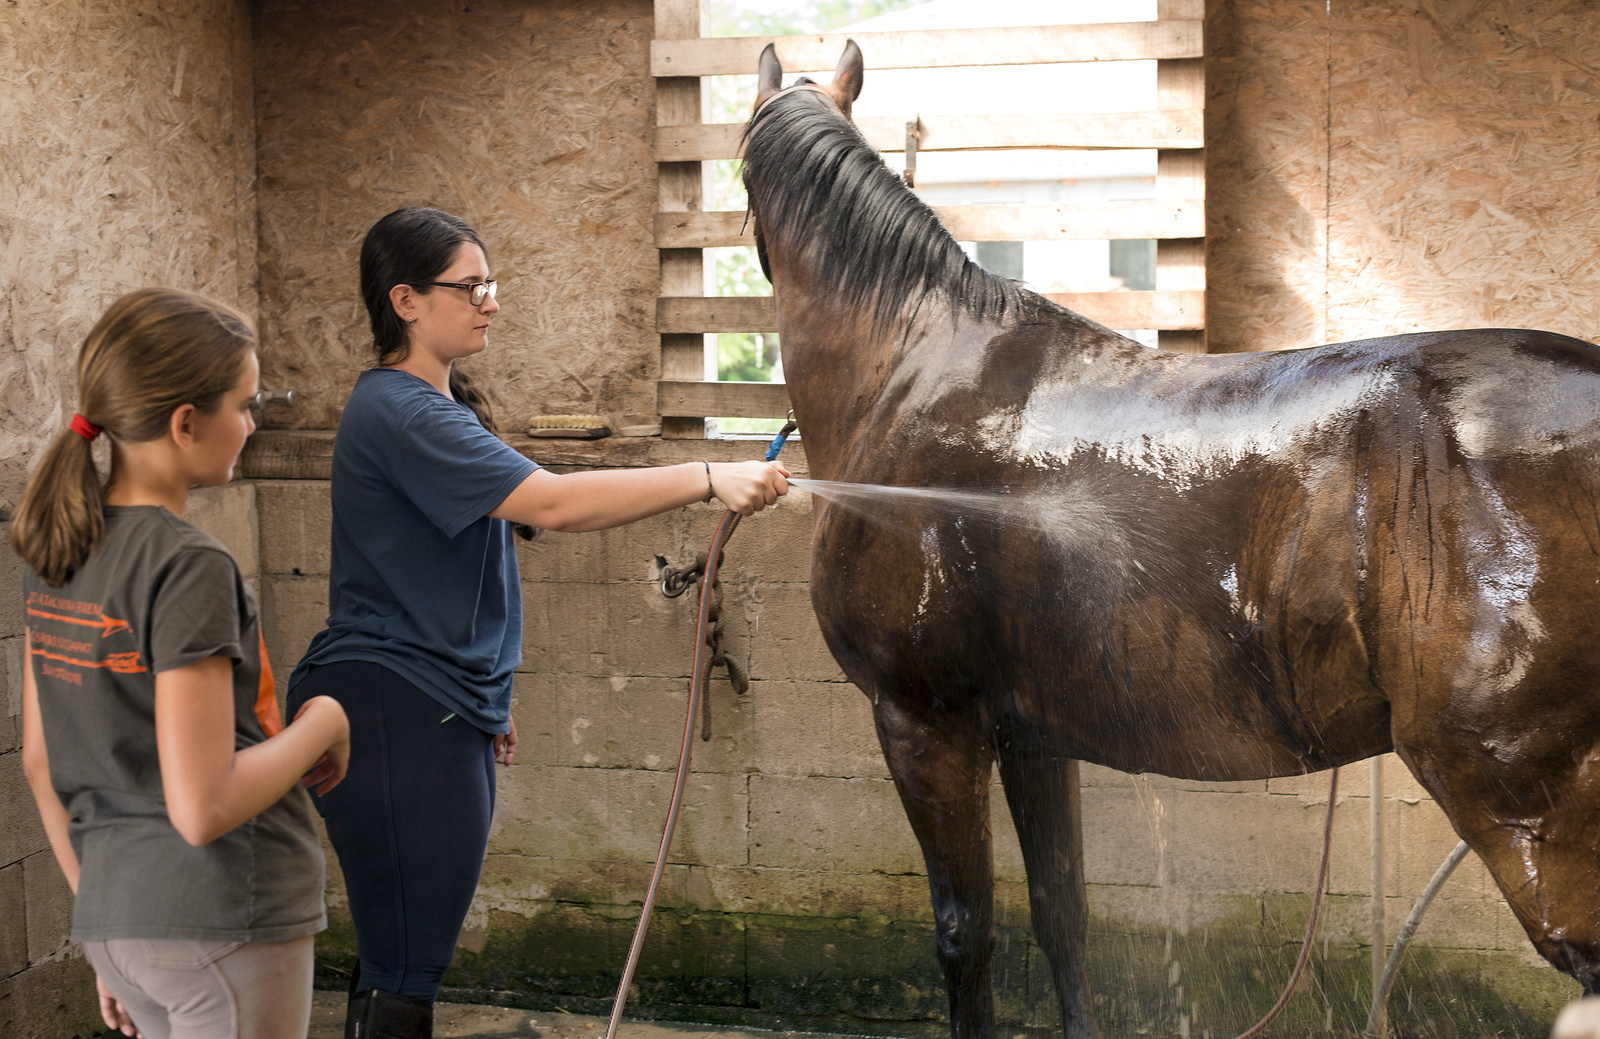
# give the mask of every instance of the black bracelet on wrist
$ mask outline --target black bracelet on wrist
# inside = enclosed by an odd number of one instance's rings
[[[708,488],[706,497],[703,500],[704,503],[710,503],[714,496],[714,490],[712,483],[709,461],[702,460],[705,467]]]

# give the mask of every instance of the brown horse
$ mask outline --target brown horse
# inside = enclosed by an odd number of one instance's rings
[[[911,531],[817,500],[811,577],[814,607],[837,663],[872,700],[881,746],[926,861],[955,1037],[991,1034],[992,874],[987,792],[997,762],[1026,863],[1036,937],[1049,957],[1068,1036],[1096,1034],[1083,962],[1086,928],[1076,761],[1215,782],[1302,774],[1395,750],[1486,864],[1539,952],[1593,993],[1600,983],[1600,347],[1527,329],[1413,334],[1291,352],[1196,356],[1153,351],[978,267],[854,129],[848,115],[864,79],[861,54],[852,41],[830,84],[779,89],[782,71],[771,47],[761,56],[758,106],[746,131],[746,181],[763,264],[775,289],[785,373],[814,476],[862,484],[1008,490],[1014,521],[992,521],[957,507],[900,510]]]

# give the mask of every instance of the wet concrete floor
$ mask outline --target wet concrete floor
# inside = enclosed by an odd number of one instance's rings
[[[506,1039],[511,1036],[526,1039],[604,1039],[608,1018],[546,1011],[531,1011],[489,1006],[440,1003],[436,1008],[434,1031],[435,1039]],[[813,1033],[788,1033],[671,1023],[624,1020],[617,1039],[805,1039],[845,1039]],[[308,1039],[342,1039],[346,997],[342,992],[316,991]]]

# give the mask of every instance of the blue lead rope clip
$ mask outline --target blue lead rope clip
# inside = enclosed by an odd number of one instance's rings
[[[792,409],[788,414],[788,420],[768,446],[765,456],[765,462],[775,461],[786,444],[787,437],[797,429],[797,424],[794,419]]]

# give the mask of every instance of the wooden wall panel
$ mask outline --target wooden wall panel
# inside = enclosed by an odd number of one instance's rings
[[[660,350],[653,328],[657,271],[649,221],[655,197],[649,0],[555,0],[537,4],[498,0],[443,4],[422,0],[328,4],[306,0],[262,0],[256,18],[262,292],[267,376],[301,390],[302,402],[289,419],[296,428],[331,428],[358,373],[371,363],[367,319],[357,291],[357,257],[362,236],[378,217],[405,204],[430,205],[456,213],[478,228],[501,283],[501,305],[487,353],[463,366],[492,387],[503,428],[519,429],[533,413],[602,412],[616,425],[653,420]]]
[[[0,386],[0,506],[14,506],[28,468],[52,435],[64,426],[75,403],[75,359],[83,338],[111,301],[129,290],[157,283],[191,287],[256,312],[254,171],[249,8],[245,0],[72,0],[53,4],[0,5],[0,168]]]
[[[1203,112],[1198,100],[1192,108],[1108,113],[961,115],[919,115],[922,125],[917,152],[1018,148],[1123,148],[1203,148]],[[741,122],[657,128],[654,153],[659,162],[739,158],[745,124]],[[904,117],[856,116],[853,122],[876,151],[889,153],[904,152],[906,141]]]
[[[1100,23],[1038,26],[1025,29],[1019,36],[1016,27],[809,34],[793,36],[706,39],[664,38],[652,45],[652,67],[656,76],[669,77],[749,74],[751,54],[759,54],[768,42],[774,44],[779,61],[787,73],[832,71],[846,42],[854,38],[864,53],[873,55],[873,68],[883,69],[1034,64],[1060,62],[1199,58],[1203,53],[1203,28],[1198,20],[1170,13],[1159,22]]]
[[[1592,340],[1600,337],[1600,148],[1600,21],[1593,5],[1544,0],[1512,5],[1482,0],[1445,4],[1422,0],[1346,3],[1211,0],[1208,12],[1208,341],[1212,351],[1278,349],[1427,329],[1505,326],[1540,327]]]
[[[1324,291],[1327,137],[1327,20],[1323,0],[1210,0],[1207,15],[1207,342],[1210,353],[1315,346],[1325,341]]]
[[[700,160],[662,162],[656,169],[658,193],[653,222],[658,227],[664,213],[698,213],[705,203],[707,168]],[[665,76],[655,79],[656,123],[658,135],[663,127],[698,126],[704,123],[711,98],[700,77]],[[703,296],[706,282],[705,255],[699,247],[662,248],[658,253],[660,296]],[[662,380],[700,380],[707,377],[707,338],[700,334],[665,332],[660,337],[660,374]],[[709,31],[709,0],[653,0],[652,11],[655,39],[699,39]],[[704,416],[673,415],[662,416],[661,433],[666,438],[703,439],[706,431]]]
[[[1155,289],[1162,292],[1203,292],[1206,286],[1204,223],[1187,237],[1162,237],[1156,243]],[[1179,111],[1203,108],[1205,95],[1205,64],[1202,56],[1156,61],[1157,105],[1162,111]],[[1203,198],[1205,188],[1205,154],[1203,150],[1163,148],[1157,150],[1156,196],[1161,200]],[[1157,346],[1164,350],[1192,353],[1206,352],[1204,328],[1179,330],[1164,328],[1157,331]],[[1204,0],[1157,0],[1156,15],[1159,20],[1204,18]]]
[[[1328,335],[1342,339],[1433,328],[1531,325],[1589,339],[1600,338],[1600,45],[1600,13],[1593,4],[1550,1],[1445,3],[1392,1],[1335,4],[1331,64],[1333,162],[1330,189]]]
[[[1196,193],[1190,197],[1084,203],[939,205],[933,208],[946,229],[959,241],[1030,241],[1145,239],[1178,236],[1199,236],[1205,227],[1203,205],[1198,198],[1199,185],[1190,184]],[[654,218],[656,244],[663,249],[738,247],[749,243],[748,221],[743,211],[696,212],[679,210],[657,213]]]

